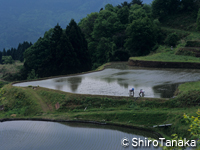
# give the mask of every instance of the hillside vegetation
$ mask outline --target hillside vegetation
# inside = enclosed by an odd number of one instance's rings
[[[200,37],[200,33],[197,29],[197,25],[196,20],[194,16],[190,16],[195,12],[192,13],[192,12],[188,14],[185,13],[181,14],[177,14],[170,16],[166,16],[166,19],[161,20],[161,30],[165,38],[164,42],[161,44],[157,45],[157,47],[155,51],[150,53],[148,56],[138,57],[132,57],[129,59],[136,60],[159,61],[168,62],[192,62],[199,63],[200,61],[199,52],[200,54],[200,43],[199,41]],[[169,37],[174,34],[175,35],[175,39],[173,39],[173,37]],[[173,48],[170,47],[173,46]]]

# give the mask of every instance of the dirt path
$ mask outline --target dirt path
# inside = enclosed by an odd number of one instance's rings
[[[33,95],[36,99],[41,107],[43,111],[44,112],[53,111],[53,108],[49,105],[46,104],[36,92],[32,89],[28,89]]]

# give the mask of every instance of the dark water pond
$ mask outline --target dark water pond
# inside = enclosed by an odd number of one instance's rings
[[[113,126],[102,125],[84,124],[80,123],[78,124],[72,123],[64,124],[52,122],[34,121],[10,121],[6,122],[0,123],[0,146],[2,150],[128,150],[134,148],[130,145],[124,149],[121,144],[121,139],[125,137],[130,139],[135,138],[139,138],[144,141],[146,137],[151,137],[156,138],[153,134],[145,131],[139,130],[129,129]],[[136,149],[156,149],[158,150],[162,148],[156,148],[152,146],[146,147],[141,146]]]
[[[200,80],[200,70],[190,69],[170,69],[142,68],[130,67],[128,68],[120,69],[112,68],[108,68],[102,71],[86,74],[74,76],[66,77],[54,78],[45,80],[29,82],[14,84],[14,86],[30,86],[28,85],[36,86],[47,87],[45,88],[55,89],[67,92],[77,93],[84,94],[106,95],[119,96],[129,96],[129,89],[133,87],[135,88],[135,97],[139,97],[138,96],[140,89],[145,90],[145,97],[168,98],[172,97],[175,91],[180,84],[185,82],[198,81]]]

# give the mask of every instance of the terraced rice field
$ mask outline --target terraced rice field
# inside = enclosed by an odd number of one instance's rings
[[[168,98],[173,97],[173,95],[178,86],[179,85],[186,82],[196,81],[200,81],[200,71],[193,69],[173,69],[151,68],[144,68],[134,67],[136,68],[121,69],[109,68],[99,72],[95,72],[86,74],[56,78],[49,79],[37,81],[27,82],[15,84],[13,85],[16,86],[25,87],[30,85],[35,86],[45,87],[46,88],[59,90],[67,92],[82,94],[102,95],[119,96],[129,96],[129,88],[135,88],[135,93],[134,97],[138,97],[140,89],[145,90],[145,97],[158,98]]]
[[[121,139],[125,137],[129,138],[131,140],[133,137],[138,138],[145,139],[145,137],[154,136],[150,133],[131,129],[127,129],[118,127],[106,126],[95,125],[87,124],[88,125],[82,124],[67,124],[69,125],[58,123],[53,122],[33,121],[7,121],[9,122],[4,122],[0,124],[0,134],[1,132],[0,141],[0,146],[2,150],[57,150],[55,149],[62,150],[113,150],[134,149],[130,144],[129,147],[125,148],[121,146]],[[138,147],[138,149],[145,149],[145,147]],[[146,149],[155,149],[153,146],[151,147]]]

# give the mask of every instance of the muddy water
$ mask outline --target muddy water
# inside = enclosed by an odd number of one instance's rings
[[[127,67],[121,68],[111,67],[99,72],[96,72],[87,74],[68,77],[63,77],[44,80],[39,81],[27,82],[16,84],[13,86],[28,86],[30,85],[35,86],[39,85],[39,86],[68,92],[84,94],[106,95],[119,96],[128,96],[129,94],[128,92],[130,88],[135,87],[135,97],[139,97],[139,90],[141,89],[145,90],[145,97],[168,98],[172,97],[175,91],[179,85],[185,82],[196,81],[200,81],[200,70],[188,69],[167,69],[145,68]]]
[[[33,121],[9,121],[7,122],[0,123],[0,146],[2,150],[63,150],[128,150],[134,148],[130,145],[129,147],[123,148],[121,145],[121,139],[125,137],[131,141],[132,138],[140,138],[141,140],[145,140],[145,137],[150,137],[155,138],[155,136],[148,132],[140,130],[136,130],[117,127],[99,125],[85,124],[62,124],[53,122]],[[151,145],[150,147],[143,147],[141,146],[137,149],[151,149],[151,150],[155,149],[159,150],[161,148],[155,148]]]

